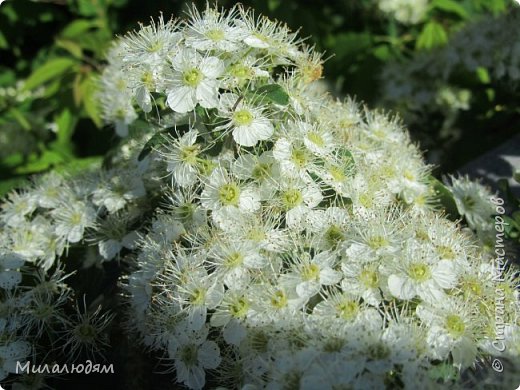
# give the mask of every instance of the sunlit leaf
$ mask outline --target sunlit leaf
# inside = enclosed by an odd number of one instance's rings
[[[71,58],[65,57],[57,57],[59,58],[54,58],[48,61],[44,64],[36,69],[29,77],[26,81],[24,86],[24,90],[30,90],[43,84],[65,73],[78,63],[77,61]]]
[[[430,21],[425,25],[418,38],[416,44],[416,49],[430,49],[435,47],[440,46],[446,43],[448,39],[445,29],[442,25],[434,21]]]

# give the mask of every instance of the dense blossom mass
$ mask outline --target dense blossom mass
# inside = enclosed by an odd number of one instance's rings
[[[212,7],[200,12],[193,8],[187,20],[159,20],[119,39],[111,49],[101,82],[104,117],[122,138],[120,150],[106,160],[106,168],[77,177],[43,176],[28,191],[11,193],[2,208],[1,286],[4,297],[0,325],[7,338],[2,339],[0,378],[9,375],[16,360],[27,358],[39,346],[35,333],[42,333],[61,316],[60,307],[70,293],[59,267],[70,248],[83,248],[82,262],[87,265],[119,259],[131,271],[121,279],[128,305],[128,330],[147,348],[158,353],[179,382],[194,390],[212,385],[233,388],[371,389],[451,386],[455,388],[473,380],[474,366],[495,357],[515,365],[520,355],[517,278],[512,268],[496,270],[493,252],[485,248],[474,230],[492,234],[493,208],[483,187],[457,178],[450,183],[460,215],[466,217],[470,230],[447,218],[440,201],[439,188],[447,189],[431,177],[431,170],[396,118],[362,108],[354,100],[339,101],[321,92],[314,82],[322,77],[321,57],[285,26],[236,7],[226,13]],[[98,310],[87,316],[80,309],[64,327],[65,349],[98,353],[107,342],[100,335],[112,318]],[[43,275],[33,289],[22,288],[23,263],[39,266]],[[40,300],[46,300],[50,312],[43,319],[31,311]],[[515,369],[503,372],[500,385],[516,386]],[[482,369],[477,374],[480,385],[495,380]],[[501,340],[505,348],[497,350],[495,340]],[[90,325],[88,333],[76,327]],[[498,289],[505,295],[497,301]]]

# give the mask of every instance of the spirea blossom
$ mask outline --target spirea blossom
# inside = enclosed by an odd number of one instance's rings
[[[439,386],[435,374],[441,364],[462,374],[478,362],[497,355],[488,345],[498,335],[489,326],[495,319],[492,257],[479,245],[475,233],[446,218],[429,167],[397,119],[361,107],[351,99],[339,101],[311,86],[321,75],[321,57],[285,27],[237,6],[226,12],[209,6],[200,12],[193,7],[186,20],[158,21],[118,39],[110,51],[100,86],[105,121],[122,137],[120,148],[106,158],[103,167],[75,177],[49,178],[60,190],[53,192],[39,181],[27,190],[10,194],[1,210],[0,275],[7,300],[0,311],[1,329],[21,329],[17,338],[0,340],[2,360],[13,343],[32,343],[38,350],[41,337],[30,338],[32,328],[42,336],[61,320],[64,351],[98,353],[108,343],[104,333],[113,317],[93,305],[66,317],[64,307],[73,293],[59,272],[61,261],[99,268],[119,262],[125,314],[124,329],[145,349],[158,356],[177,382],[195,390],[214,385],[245,389],[392,388],[420,384],[426,388]],[[517,274],[509,270],[500,285],[508,299],[503,320],[518,321]],[[42,275],[35,285],[23,289],[25,267],[36,267]],[[518,326],[507,327],[505,345],[513,345],[519,336]],[[463,382],[441,377],[444,386],[463,387]],[[518,359],[517,348],[500,358]],[[36,312],[34,302],[47,309]],[[48,194],[39,200],[33,193]]]

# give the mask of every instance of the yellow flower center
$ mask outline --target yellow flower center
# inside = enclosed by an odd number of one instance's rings
[[[308,264],[303,267],[301,273],[303,281],[304,280],[314,280],[318,279],[320,271],[318,265],[314,264]]]
[[[219,29],[213,29],[206,32],[205,36],[211,40],[215,41],[216,42],[220,41],[224,39],[225,35],[223,31]]]
[[[202,81],[203,75],[201,71],[195,68],[191,68],[193,69],[188,70],[183,73],[183,80],[185,85],[190,87],[194,87],[198,86],[201,81]]]
[[[258,163],[254,168],[252,172],[252,177],[255,179],[260,180],[268,178],[269,176],[271,165],[266,163]]]
[[[368,243],[369,247],[375,250],[379,249],[388,245],[390,243],[384,237],[380,236],[372,236],[374,237],[370,237],[367,241],[367,245]]]
[[[451,336],[455,337],[459,337],[463,335],[465,330],[465,325],[462,319],[457,315],[448,315],[446,319],[445,325],[447,330]]]
[[[150,91],[154,89],[155,87],[154,78],[152,72],[148,71],[145,71],[142,75],[141,80],[146,89]]]
[[[453,260],[455,257],[455,253],[451,247],[445,246],[440,245],[436,247],[437,252],[442,259],[444,259]]]
[[[233,66],[230,71],[231,75],[240,79],[244,79],[252,77],[252,73],[250,68],[246,66],[241,64],[236,64],[238,65]]]
[[[344,235],[343,231],[337,226],[333,225],[328,228],[328,229],[325,234],[325,239],[329,244],[333,246],[337,246],[340,242],[344,240]]]
[[[233,115],[233,121],[235,125],[236,126],[249,126],[253,122],[254,118],[253,114],[249,111],[245,109],[243,109],[236,111]]]
[[[199,305],[203,304],[205,299],[206,293],[206,291],[202,289],[198,288],[196,288],[192,293],[190,299],[191,304],[195,305]]]
[[[431,273],[429,268],[426,264],[420,263],[416,263],[418,264],[413,264],[409,267],[408,272],[409,276],[416,281],[421,282],[425,281],[429,279]]]
[[[197,161],[197,157],[199,152],[199,146],[197,145],[192,145],[188,146],[184,146],[181,150],[181,160],[185,163],[192,165],[195,165]]]
[[[286,295],[283,290],[278,290],[272,295],[271,300],[271,305],[276,308],[280,309],[286,306],[288,302],[287,296]]]
[[[248,311],[249,307],[249,305],[246,299],[242,297],[239,298],[239,299],[230,306],[230,312],[233,317],[237,318],[241,318],[245,317]]]
[[[336,182],[343,182],[346,178],[346,177],[343,171],[340,167],[336,166],[330,166],[328,170],[329,173]]]
[[[282,196],[282,200],[284,204],[284,207],[288,210],[293,208],[299,205],[303,202],[303,196],[299,190],[295,189],[290,189],[286,191],[285,191]]]
[[[80,225],[82,220],[82,214],[78,212],[75,212],[71,215],[70,220],[71,224],[74,225]]]
[[[151,53],[157,52],[163,48],[163,42],[159,40],[155,40],[154,42],[151,42],[147,49],[148,52]]]
[[[234,183],[229,183],[223,185],[219,190],[219,199],[222,204],[227,205],[237,205],[239,200],[240,194],[240,190],[238,186]]]
[[[363,207],[368,208],[372,208],[373,204],[373,199],[370,195],[366,194],[361,194],[359,197],[359,202]]]
[[[359,278],[359,279],[363,284],[364,285],[369,288],[377,288],[379,284],[379,278],[377,272],[373,270],[365,269],[360,273]]]
[[[241,265],[243,262],[244,257],[241,253],[237,252],[235,252],[226,257],[224,263],[227,267],[232,268]]]
[[[196,365],[198,360],[198,348],[194,345],[190,344],[183,347],[180,354],[180,359],[187,367],[191,367]]]
[[[293,149],[291,155],[291,160],[296,166],[300,167],[300,168],[305,166],[307,162],[307,156],[305,151],[300,149]]]
[[[359,311],[359,307],[358,303],[352,300],[350,300],[346,299],[338,304],[336,308],[339,313],[340,317],[346,320],[350,320],[354,319]]]

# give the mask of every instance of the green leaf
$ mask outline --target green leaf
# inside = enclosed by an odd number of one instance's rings
[[[20,187],[27,183],[27,179],[24,177],[14,177],[16,178],[4,179],[0,180],[0,197],[3,197],[12,190]]]
[[[336,35],[330,34],[325,45],[334,53],[338,60],[346,60],[352,63],[356,56],[373,48],[373,38],[371,34],[367,33],[350,32],[348,33],[343,33]]]
[[[513,175],[514,180],[518,183],[520,183],[520,170],[516,170]]]
[[[55,118],[55,122],[58,128],[57,135],[57,140],[59,144],[66,145],[70,144],[76,122],[76,118],[73,116],[68,108],[64,108],[59,115]]]
[[[76,174],[88,169],[95,167],[101,167],[101,163],[103,158],[100,156],[95,156],[89,157],[84,158],[74,159],[69,162],[62,164],[55,168],[55,171],[59,173]]]
[[[59,57],[50,60],[41,66],[36,69],[28,78],[25,83],[23,90],[30,90],[43,84],[63,74],[76,64],[78,64],[76,60],[66,57]]]
[[[269,11],[273,12],[274,11],[278,8],[279,8],[281,4],[281,0],[268,0],[268,3],[267,1]]]
[[[93,21],[84,19],[80,19],[74,21],[66,26],[62,31],[60,35],[64,38],[68,39],[72,39],[80,36],[91,29],[97,27],[98,25],[97,21]]]
[[[443,207],[445,211],[451,219],[457,219],[461,217],[458,210],[454,197],[447,187],[438,180],[432,176],[429,179],[430,184],[434,190],[436,199],[438,200]]]
[[[388,45],[384,44],[383,44],[375,47],[374,47],[373,51],[373,55],[378,59],[385,62],[389,60],[392,55],[392,53]]]
[[[481,83],[484,84],[489,84],[490,82],[490,77],[489,73],[486,68],[482,67],[478,67],[476,70],[477,76]]]
[[[416,49],[430,49],[435,47],[440,46],[446,43],[448,38],[445,30],[443,26],[438,23],[434,21],[430,21],[425,25],[418,38],[416,44]]]
[[[53,165],[59,164],[63,162],[63,158],[57,151],[46,150],[39,157],[31,159],[32,160],[22,166],[18,167],[15,171],[15,173],[20,174],[30,174],[44,171],[48,169]]]
[[[189,131],[190,128],[189,125],[183,125],[175,127],[166,129],[158,132],[153,135],[146,143],[138,156],[138,161],[141,161],[147,156],[151,153],[151,151],[166,143],[169,135],[180,134]]]
[[[96,74],[91,73],[82,81],[79,88],[82,92],[83,101],[83,105],[87,114],[99,129],[103,126],[103,122],[101,116],[99,104],[99,100],[97,98],[97,90],[98,84],[96,81]]]
[[[56,46],[57,46],[66,50],[76,58],[81,59],[83,56],[83,52],[81,47],[76,43],[70,40],[64,39],[56,39]]]
[[[9,47],[8,42],[1,30],[0,32],[0,49],[7,49]]]
[[[17,108],[13,107],[9,110],[9,112],[15,119],[20,125],[23,129],[27,130],[31,130],[31,125],[22,113]]]
[[[76,1],[78,8],[79,13],[83,16],[88,16],[86,17],[95,16],[100,12],[104,2],[100,0],[76,0]]]
[[[268,84],[258,88],[252,92],[252,97],[253,101],[262,102],[266,100],[273,103],[281,105],[287,105],[289,102],[289,96],[280,85],[276,84]]]
[[[430,4],[430,9],[437,9],[448,12],[458,15],[462,19],[469,19],[469,14],[467,10],[457,2],[453,0],[435,0]]]

